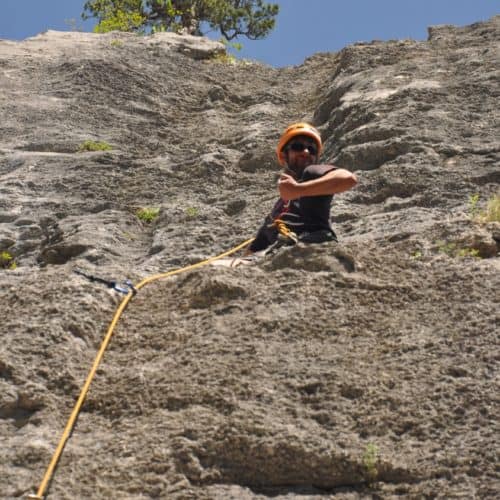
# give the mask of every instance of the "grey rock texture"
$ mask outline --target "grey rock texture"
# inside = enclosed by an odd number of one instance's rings
[[[49,498],[342,498],[498,498],[499,400],[499,222],[479,223],[471,214],[470,196],[480,194],[479,208],[499,190],[499,66],[500,16],[485,22],[461,28],[446,26],[430,28],[428,40],[359,43],[336,53],[315,55],[296,67],[276,69],[252,62],[231,65],[217,59],[223,48],[210,40],[166,34],[144,37],[115,33],[103,35],[49,32],[21,42],[0,41],[0,250],[11,253],[18,268],[0,270],[0,416],[2,496],[13,499],[36,491],[120,299],[120,294],[74,273],[76,268],[107,278],[138,280],[219,254],[252,236],[277,196],[274,148],[283,127],[302,118],[318,124],[325,142],[324,160],[357,172],[358,188],[336,197],[331,217],[342,243],[287,247],[256,265],[242,268],[206,267],[147,285],[133,298],[118,325],[49,488]],[[87,140],[110,143],[110,151],[81,152],[80,147]],[[135,215],[139,208],[159,208],[159,216],[149,225]]]

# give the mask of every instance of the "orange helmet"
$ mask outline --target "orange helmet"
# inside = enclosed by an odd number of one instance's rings
[[[316,142],[318,149],[318,157],[321,153],[322,149],[322,142],[320,134],[318,130],[310,124],[303,122],[299,122],[291,125],[285,130],[280,139],[276,150],[278,161],[282,167],[286,162],[283,150],[287,143],[294,137],[302,135],[303,136],[307,136],[311,138]]]

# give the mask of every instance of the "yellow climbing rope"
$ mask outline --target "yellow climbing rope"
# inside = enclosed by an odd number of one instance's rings
[[[47,487],[52,477],[65,445],[70,435],[76,420],[101,360],[108,345],[117,322],[135,293],[132,289],[124,298],[117,309],[106,334],[75,405],[64,430],[54,454],[36,494],[29,495],[28,498],[37,499],[43,499]],[[252,238],[221,254],[182,268],[163,273],[157,274],[144,279],[134,287],[136,292],[146,285],[157,280],[178,274],[204,266],[214,261],[230,255],[247,246],[255,239]]]

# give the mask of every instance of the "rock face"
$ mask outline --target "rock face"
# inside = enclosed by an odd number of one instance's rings
[[[165,34],[142,38],[124,34],[47,33],[21,42],[0,41],[0,250],[12,256],[18,268],[1,270],[0,418],[2,495],[11,499],[36,491],[120,299],[118,293],[72,272],[78,268],[99,277],[137,280],[219,254],[253,235],[277,196],[274,148],[283,127],[302,118],[317,124],[325,141],[324,159],[357,172],[359,187],[336,197],[332,217],[341,243],[286,247],[251,268],[206,267],[147,285],[134,297],[121,318],[50,485],[50,498],[355,498],[404,496],[414,498],[495,498],[498,494],[498,440],[499,223],[478,223],[472,213],[499,191],[498,53],[500,18],[462,28],[447,26],[431,28],[426,43],[411,40],[357,44],[336,53],[315,55],[296,68],[275,69],[253,62],[231,65],[219,57],[221,45],[203,39]],[[149,224],[136,217],[138,208],[159,208],[158,217]],[[112,150],[82,151],[85,141],[106,142]],[[479,193],[477,207],[470,199]]]

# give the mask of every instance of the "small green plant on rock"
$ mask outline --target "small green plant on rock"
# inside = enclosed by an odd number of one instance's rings
[[[454,252],[456,251],[456,243],[451,242],[447,242],[443,240],[440,240],[436,242],[438,250],[440,253],[444,253],[450,257],[454,256]]]
[[[124,43],[122,40],[117,39],[113,39],[110,43],[110,45],[114,48],[119,48],[123,47]]]
[[[470,257],[479,258],[479,250],[474,248],[465,247],[461,249],[456,242],[448,242],[440,240],[436,243],[438,247],[438,251],[447,255],[453,258],[458,257],[462,258],[466,257]]]
[[[97,141],[87,140],[80,144],[78,148],[78,152],[95,151],[105,151],[112,150],[112,146],[111,145],[107,143],[102,141]]]
[[[238,63],[238,59],[233,55],[226,52],[217,52],[210,60],[216,63],[224,64],[229,65],[237,65]]]
[[[194,207],[187,207],[185,211],[186,215],[190,218],[194,218],[198,216],[199,215],[199,211],[198,208]]]
[[[423,256],[423,254],[421,250],[417,249],[411,255],[411,259],[416,260],[418,260],[422,258]]]
[[[458,257],[470,257],[479,258],[479,250],[474,248],[462,248],[457,250],[456,255]]]
[[[139,219],[143,222],[147,223],[151,223],[158,217],[160,209],[158,208],[149,208],[145,207],[147,208],[142,208],[137,211],[136,214]]]
[[[482,219],[486,222],[500,222],[500,193],[492,196],[488,201],[486,211],[482,215]]]
[[[234,42],[230,42],[222,37],[219,41],[225,46],[225,51],[221,52],[215,53],[211,59],[212,61],[224,64],[233,65],[243,64],[244,65],[249,63],[242,59],[238,59],[235,55],[228,52],[228,49],[232,48],[237,51],[241,51],[243,47],[242,43]]]
[[[375,482],[378,476],[378,471],[377,467],[378,459],[378,447],[373,443],[369,443],[366,447],[365,451],[363,455],[363,465],[365,469],[366,475],[369,483]]]
[[[487,201],[485,210],[480,210],[479,207],[480,195],[477,193],[469,196],[469,211],[471,219],[479,223],[500,222],[500,192],[493,196]]]
[[[6,269],[13,270],[17,268],[17,264],[15,263],[14,258],[10,253],[6,251],[2,251],[0,254],[0,268],[2,269]]]
[[[469,196],[469,209],[470,217],[474,219],[478,216],[479,207],[478,206],[479,201],[480,197],[479,193],[475,193],[475,194]]]

